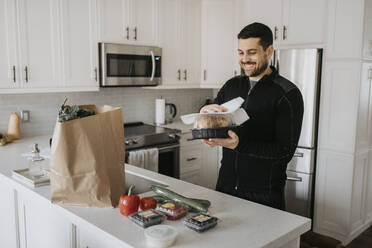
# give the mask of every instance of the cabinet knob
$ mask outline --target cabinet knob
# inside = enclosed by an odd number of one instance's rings
[[[274,28],[274,40],[277,40],[278,36],[278,28],[276,25]]]
[[[284,24],[283,29],[283,40],[286,40],[287,36],[287,28]]]
[[[98,79],[98,75],[97,68],[94,69],[95,77],[95,78],[96,83]]]
[[[126,39],[129,40],[129,27],[126,27]]]
[[[177,70],[178,74],[178,75],[177,79],[180,80],[181,80],[181,70],[179,68],[178,71]]]
[[[14,64],[12,68],[13,76],[13,82],[16,83],[16,67]]]
[[[186,159],[188,162],[198,159],[196,157],[191,157],[193,158],[188,158]]]
[[[205,82],[207,79],[207,71],[205,70],[203,70],[203,76]]]
[[[184,80],[187,80],[187,70],[185,68],[184,73]]]
[[[134,40],[137,40],[137,27],[135,27],[134,30]]]
[[[25,74],[25,82],[28,83],[28,66],[25,66],[25,70],[24,68]]]

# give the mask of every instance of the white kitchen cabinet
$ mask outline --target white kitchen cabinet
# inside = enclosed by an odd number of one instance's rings
[[[365,0],[364,11],[364,33],[363,52],[363,57],[368,59],[372,59],[372,0]]]
[[[15,206],[16,201],[15,190],[9,186],[8,182],[3,182],[1,178],[0,183],[0,196],[2,200],[0,206],[0,247],[14,248],[18,247],[18,229],[16,215],[17,217],[16,204]]]
[[[157,45],[158,39],[158,0],[100,0],[99,4],[100,14],[100,40],[106,42],[116,42],[143,45]]]
[[[20,247],[36,247],[45,248],[50,247],[59,248],[74,247],[74,237],[72,225],[63,215],[59,215],[56,209],[57,206],[49,202],[45,205],[45,201],[39,201],[38,197],[26,191],[18,192],[18,207],[19,217],[20,239]]]
[[[54,0],[19,0],[17,6],[17,27],[19,31],[19,46],[20,44],[19,56],[20,60],[18,65],[22,87],[29,88],[53,88],[60,87],[60,59],[58,51],[60,47],[59,40],[58,17],[58,1]]]
[[[77,227],[76,234],[77,243],[77,247],[75,248],[108,248],[106,247],[115,248],[122,248],[123,246],[122,244],[116,244],[113,240],[113,239],[108,237],[100,232],[92,230],[90,230],[86,228],[81,228]]]
[[[163,59],[162,63],[163,69],[162,82],[163,86],[171,85],[176,86],[183,86],[183,87],[199,85],[200,79],[200,17],[201,5],[199,0],[165,0],[160,2],[160,6],[159,10],[160,16],[160,26],[159,24],[161,45],[163,49]]]
[[[201,20],[202,24],[201,31],[201,65],[202,69],[201,76],[201,88],[219,88],[229,79],[234,76],[235,63],[234,54],[237,51],[234,51],[234,42],[236,42],[236,34],[234,34],[235,15],[234,10],[235,10],[234,1],[222,0],[202,0],[202,13]]]
[[[65,87],[98,90],[98,64],[97,52],[98,48],[97,29],[97,5],[96,0],[84,0],[78,1],[68,0],[61,2],[61,10],[62,16],[61,20],[62,34],[62,55],[63,59],[62,70],[62,79]]]
[[[215,189],[216,184],[218,176],[219,165],[220,159],[219,161],[218,147],[210,148],[202,144],[201,140],[192,140],[192,133],[181,134],[180,147],[181,145],[180,154],[180,178],[185,181],[205,187],[212,189]]]
[[[16,11],[15,1],[9,0],[0,0],[0,30],[3,30],[0,33],[0,91],[3,89],[10,89],[19,87],[19,76],[18,72],[19,68],[18,66],[16,46],[17,46],[16,29],[16,23],[15,9]]]
[[[254,22],[261,22],[269,26],[273,32],[274,44],[279,46],[296,45],[321,44],[324,42],[325,28],[328,1],[320,0],[311,1],[303,0],[283,0],[277,1],[263,0],[238,0],[239,18],[239,26],[242,28],[247,25]]]

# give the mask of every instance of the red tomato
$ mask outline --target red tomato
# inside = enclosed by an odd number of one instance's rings
[[[152,197],[145,197],[140,200],[140,208],[143,210],[152,209],[156,208],[156,204],[157,204],[156,200]]]
[[[129,188],[128,195],[122,195],[120,198],[119,205],[120,213],[124,215],[125,216],[129,216],[129,215],[137,212],[140,203],[140,199],[137,195],[133,194],[131,194],[131,192],[134,187],[135,186],[132,186]]]

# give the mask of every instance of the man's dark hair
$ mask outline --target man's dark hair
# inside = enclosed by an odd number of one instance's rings
[[[269,46],[273,44],[273,34],[270,28],[264,24],[255,22],[246,26],[240,31],[238,35],[238,39],[259,38],[261,38],[259,42],[265,51]]]

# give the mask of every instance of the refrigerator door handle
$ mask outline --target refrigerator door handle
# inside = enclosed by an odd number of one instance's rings
[[[302,178],[301,177],[287,176],[287,180],[289,181],[302,182]]]

